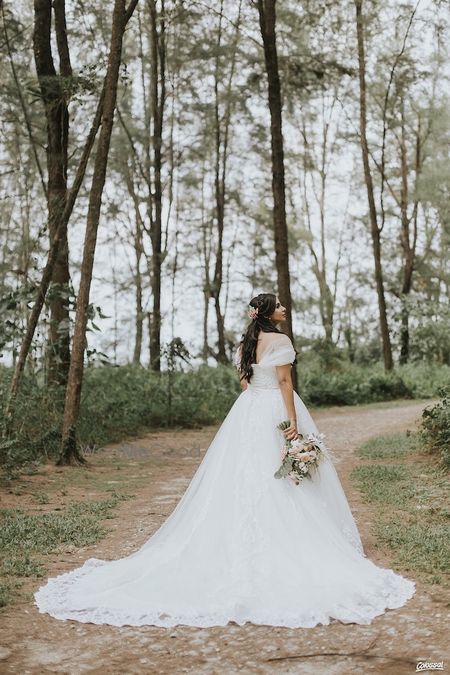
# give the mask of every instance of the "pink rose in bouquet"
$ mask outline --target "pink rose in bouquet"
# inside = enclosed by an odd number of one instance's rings
[[[286,439],[281,449],[281,457],[282,461],[281,465],[274,475],[275,478],[287,477],[298,485],[305,478],[312,478],[311,470],[316,468],[323,456],[323,451],[326,447],[323,441],[324,435],[317,436],[310,433],[306,439],[301,433],[299,438],[293,441]],[[290,421],[286,420],[277,426],[282,431],[290,426]]]

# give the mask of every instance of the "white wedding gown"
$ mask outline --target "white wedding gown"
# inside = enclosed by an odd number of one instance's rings
[[[275,366],[294,362],[295,353],[288,337],[281,335],[264,353],[248,387],[236,400],[209,447],[183,496],[168,518],[136,553],[115,561],[90,559],[81,567],[50,580],[34,594],[38,608],[54,617],[98,624],[169,627],[181,624],[200,627],[225,626],[229,621],[290,627],[312,627],[320,623],[326,625],[333,619],[346,623],[368,624],[385,610],[401,607],[415,593],[415,583],[388,569],[378,567],[365,556],[357,527],[331,458],[328,452],[312,478],[297,485],[287,478],[275,479],[274,474],[280,464],[284,435],[275,427],[288,416],[278,384]],[[299,431],[317,433],[317,428],[299,396],[294,394]]]

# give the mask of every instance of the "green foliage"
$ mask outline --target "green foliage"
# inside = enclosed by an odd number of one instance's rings
[[[422,435],[426,445],[430,452],[440,455],[445,468],[450,469],[450,387],[440,389],[440,394],[442,398],[437,404],[424,410],[422,416]]]
[[[307,404],[318,405],[351,405],[403,398],[414,398],[414,392],[397,372],[386,373],[380,365],[365,368],[349,363],[338,372],[317,371],[312,365],[303,367],[300,361],[299,372],[300,394]]]
[[[379,541],[397,551],[398,562],[410,569],[421,571],[430,577],[430,582],[437,584],[441,584],[443,580],[439,572],[447,573],[450,566],[450,548],[448,544],[450,537],[449,525],[444,522],[438,523],[422,522],[410,523],[406,528],[403,518],[397,517],[387,524],[378,523],[376,528]],[[432,570],[434,575],[429,575]]]
[[[305,341],[305,355],[308,354],[308,362],[314,364],[317,369],[325,370],[328,372],[339,371],[347,361],[345,352],[332,342],[323,338],[317,338],[309,342]]]
[[[341,360],[331,372],[324,368],[321,362],[310,358],[299,357],[298,371],[299,393],[307,405],[352,405],[404,398],[426,398],[436,396],[440,387],[450,383],[450,367],[434,364],[409,364],[398,367],[392,372],[384,371],[382,364],[363,366]]]
[[[33,559],[26,555],[23,558],[22,555],[18,557],[13,556],[4,559],[0,568],[1,576],[30,577],[42,577],[44,573],[41,565]]]
[[[448,337],[450,332],[450,311],[447,298],[442,302],[414,298],[410,300],[408,304],[410,319],[413,324],[410,333],[410,349],[412,361],[425,361],[429,363],[435,362],[450,365],[450,345]],[[431,272],[422,265],[419,271],[423,274]]]
[[[376,510],[374,531],[378,542],[387,546],[394,552],[396,562],[405,570],[412,570],[432,584],[445,584],[445,576],[441,573],[446,571],[450,564],[450,541],[448,499],[448,481],[439,466],[421,451],[422,434],[390,434],[373,439],[359,448],[358,455],[378,463],[368,463],[355,467],[350,476],[356,481],[366,501],[371,502]],[[383,464],[378,461],[395,458],[401,462],[402,455],[409,460],[415,454],[413,462],[390,464]]]
[[[188,356],[179,345],[174,345],[170,369],[157,373],[136,365],[87,367],[85,372],[80,417],[77,429],[83,452],[95,451],[98,447],[151,429],[177,426],[187,428],[217,423],[224,418],[240,392],[237,374],[232,367],[220,366],[212,368],[206,366],[180,371],[181,363],[186,363]],[[393,373],[385,373],[381,365],[366,367],[335,360],[332,372],[325,370],[319,361],[300,356],[298,365],[300,397],[309,405],[351,405],[403,398],[424,398],[434,396],[441,385],[450,384],[450,367],[422,364],[400,367]],[[0,460],[3,471],[10,476],[21,466],[28,465],[31,469],[44,459],[56,457],[59,450],[63,400],[62,389],[44,387],[38,378],[27,374],[17,398],[11,432],[7,439],[0,440]],[[4,405],[11,373],[6,369],[0,369],[0,413]]]
[[[12,425],[7,438],[0,439],[0,463],[2,468],[7,475],[13,475],[16,468],[28,464],[39,463],[43,459],[55,456],[59,447],[60,437],[60,426],[63,407],[63,391],[59,387],[42,386],[37,378],[32,375],[27,374],[24,378],[16,400]],[[10,380],[10,370],[0,368],[0,427],[5,424],[3,411],[7,398]]]
[[[0,290],[0,312],[2,319],[0,323],[0,352],[6,349],[16,349],[22,338],[24,329],[24,325],[23,316],[27,309],[29,302],[34,298],[35,292],[35,288],[33,284],[29,283],[17,288],[8,288],[2,287]]]
[[[80,442],[83,450],[94,450],[99,446],[149,429],[172,426],[194,427],[218,422],[223,418],[235,400],[240,390],[236,373],[232,368],[221,366],[214,368],[203,366],[194,371],[184,372],[172,370],[156,373],[135,365],[119,367],[88,367],[85,372],[80,416],[77,429]],[[63,393],[60,388],[43,387],[36,378],[26,375],[16,401],[12,429],[7,439],[0,442],[0,463],[5,473],[11,476],[17,468],[57,456],[61,437],[60,433],[63,405]],[[0,413],[5,403],[8,389],[10,374],[7,369],[0,370]]]
[[[120,439],[146,429],[173,426],[192,427],[215,423],[222,419],[240,391],[236,373],[230,368],[222,366],[213,369],[202,366],[195,371],[185,372],[165,371],[159,374],[135,365],[114,368],[93,368],[86,371],[85,385],[78,430],[83,443],[90,446]]]
[[[0,583],[0,608],[4,607],[9,604],[12,598],[13,594],[13,587],[19,584],[4,583]]]
[[[74,502],[60,510],[47,513],[31,514],[15,509],[0,509],[0,575],[2,579],[0,586],[0,607],[5,606],[13,599],[14,591],[19,585],[17,578],[29,577],[42,578],[45,572],[40,561],[33,556],[53,553],[62,546],[79,547],[90,545],[95,543],[106,534],[107,529],[99,522],[103,519],[112,517],[112,509],[128,497],[114,493],[109,499],[91,502]]]
[[[401,506],[405,499],[413,498],[416,495],[414,486],[410,481],[409,469],[403,465],[363,465],[355,468],[352,473],[352,477],[357,480],[360,487],[363,491],[367,500],[371,502],[381,501],[386,504]]]
[[[450,385],[450,366],[443,365],[435,363],[430,364],[423,362],[419,363],[412,363],[399,367],[397,370],[401,375],[407,385],[413,392],[415,398],[429,398],[438,396],[441,388]]]
[[[20,552],[24,557],[31,552],[50,553],[63,544],[69,544],[79,547],[92,544],[105,534],[106,530],[100,523],[101,519],[107,517],[111,511],[124,497],[117,494],[105,500],[97,502],[79,502],[70,504],[63,511],[40,514],[28,514],[21,511],[9,509],[0,511],[0,552]]]
[[[402,433],[397,433],[376,437],[363,444],[358,450],[358,455],[363,458],[368,459],[380,459],[397,458],[402,457],[418,449],[420,442],[420,436]]]

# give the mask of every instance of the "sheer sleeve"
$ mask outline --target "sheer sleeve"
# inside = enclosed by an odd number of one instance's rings
[[[296,353],[291,341],[287,335],[282,334],[275,339],[267,349],[262,358],[261,363],[264,361],[264,366],[280,366],[293,363],[296,357]]]

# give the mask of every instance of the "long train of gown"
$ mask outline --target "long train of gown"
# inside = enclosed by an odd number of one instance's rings
[[[56,618],[111,625],[153,625],[167,627],[181,624],[200,627],[226,625],[229,621],[290,627],[312,627],[320,623],[326,625],[333,619],[346,623],[368,624],[385,610],[401,607],[415,593],[415,583],[388,569],[378,567],[365,556],[357,527],[330,455],[323,459],[311,480],[305,480],[298,486],[288,479],[275,479],[273,474],[279,466],[283,435],[275,426],[288,415],[276,378],[276,366],[292,362],[295,356],[290,339],[281,336],[263,355],[248,388],[237,398],[205,454],[186,491],[169,517],[137,552],[116,561],[87,560],[82,567],[48,580],[34,595],[38,609]],[[299,396],[294,394],[299,430],[304,433],[317,433],[317,428]]]

